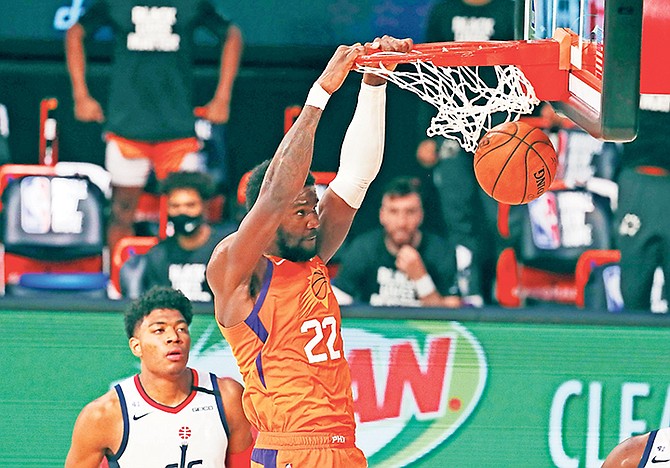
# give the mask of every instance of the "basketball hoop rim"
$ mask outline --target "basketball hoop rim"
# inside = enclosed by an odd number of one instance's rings
[[[528,65],[555,65],[558,69],[561,53],[561,44],[553,38],[543,39],[504,41],[466,42],[442,42],[415,44],[414,49],[408,53],[394,52],[379,52],[362,56],[356,60],[355,65],[374,66],[387,66],[419,61],[430,62],[438,66],[459,66]]]

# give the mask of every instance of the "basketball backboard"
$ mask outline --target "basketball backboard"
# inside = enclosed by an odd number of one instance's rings
[[[523,39],[529,40],[556,37],[556,31],[560,28],[568,28],[576,34],[570,48],[570,71],[568,77],[568,98],[552,103],[554,107],[598,138],[616,141],[629,141],[635,138],[640,94],[670,94],[670,65],[667,60],[667,53],[662,52],[664,44],[670,44],[670,0],[525,0],[524,6]]]

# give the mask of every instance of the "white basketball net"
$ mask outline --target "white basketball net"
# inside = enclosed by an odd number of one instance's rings
[[[427,61],[414,61],[415,71],[389,70],[383,67],[358,66],[357,71],[381,76],[400,87],[416,94],[423,100],[437,108],[438,112],[432,119],[426,134],[431,137],[438,135],[455,140],[467,151],[474,153],[481,135],[492,128],[492,113],[506,113],[505,121],[517,120],[521,114],[530,114],[539,101],[530,82],[516,65],[494,65],[497,83],[493,88],[479,76],[479,67],[469,67],[463,66],[453,67],[439,66]]]

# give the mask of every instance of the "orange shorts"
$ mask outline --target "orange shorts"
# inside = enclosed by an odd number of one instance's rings
[[[128,159],[149,159],[153,167],[157,180],[163,180],[169,173],[179,171],[186,155],[196,152],[200,149],[200,144],[197,138],[193,137],[154,143],[127,139],[111,133],[107,133],[106,137],[108,141],[113,141],[117,144],[120,151],[123,156]]]
[[[353,435],[341,435],[314,433],[268,433],[260,432],[251,456],[251,468],[301,468],[305,467],[342,468],[367,468],[367,462],[362,451],[355,446]]]

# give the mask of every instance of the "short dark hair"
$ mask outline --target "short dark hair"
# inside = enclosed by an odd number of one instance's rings
[[[414,177],[404,176],[400,176],[394,178],[388,182],[386,184],[383,191],[383,196],[404,196],[412,194],[417,194],[422,200],[422,187],[420,179]]]
[[[214,196],[216,189],[214,181],[208,174],[201,172],[180,172],[171,172],[161,183],[160,188],[162,194],[169,195],[172,191],[180,189],[192,189],[198,192],[203,201],[207,201]]]
[[[149,290],[137,299],[132,302],[126,310],[124,315],[125,329],[128,338],[133,337],[137,326],[141,321],[153,311],[159,309],[171,309],[178,310],[182,315],[188,325],[191,323],[193,314],[191,301],[179,290],[167,287],[155,286]]]
[[[245,195],[245,205],[248,212],[253,206],[258,198],[263,180],[272,159],[268,159],[254,167],[251,172],[246,186]],[[312,173],[309,171],[304,186],[315,185],[315,179]]]

